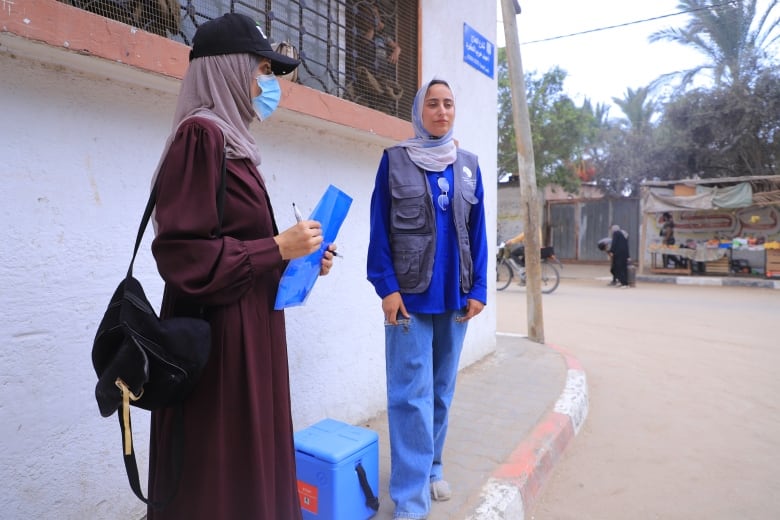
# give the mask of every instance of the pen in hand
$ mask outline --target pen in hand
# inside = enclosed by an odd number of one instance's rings
[[[300,211],[294,202],[292,203],[293,207],[295,216],[297,222],[301,222],[303,219],[303,217]],[[335,251],[331,251],[332,255],[335,257],[339,257],[343,258],[343,255],[340,254]]]

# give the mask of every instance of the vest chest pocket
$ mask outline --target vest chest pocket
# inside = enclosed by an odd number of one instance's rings
[[[462,196],[469,205],[476,205],[478,202],[478,200],[475,193],[472,191],[467,190],[463,190],[461,193]]]
[[[397,231],[412,231],[421,230],[425,225],[425,215],[424,208],[419,204],[410,204],[397,206],[392,216],[393,226]]]
[[[405,232],[418,231],[424,229],[426,225],[426,213],[424,203],[426,195],[425,186],[421,184],[408,184],[391,186],[391,194],[393,199],[391,220],[392,218],[392,227],[399,232]]]
[[[464,206],[465,210],[463,213],[463,218],[467,226],[469,225],[470,221],[471,208],[479,202],[474,191],[468,189],[468,185],[461,193],[462,198],[464,199],[466,203]]]

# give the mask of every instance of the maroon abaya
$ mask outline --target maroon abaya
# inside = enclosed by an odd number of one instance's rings
[[[264,183],[253,163],[245,159],[228,161],[222,237],[214,237],[218,223],[217,200],[224,137],[216,124],[204,118],[192,118],[179,127],[159,174],[156,213],[158,228],[152,248],[160,272],[166,284],[161,313],[165,316],[193,314],[203,307],[212,329],[212,352],[201,379],[184,406],[185,435],[182,478],[174,501],[161,511],[149,507],[148,520],[296,520],[302,518],[297,497],[284,313],[272,310],[284,263],[273,237],[277,232]],[[173,410],[166,409],[152,412],[152,434],[150,450],[150,495],[155,500],[164,500],[171,486],[170,447]]]

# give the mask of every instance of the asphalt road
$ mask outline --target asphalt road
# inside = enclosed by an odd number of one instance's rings
[[[608,288],[605,281],[564,279],[556,292],[543,297],[545,342],[566,348],[583,364],[588,380],[590,403],[588,420],[555,469],[536,506],[526,517],[538,520],[659,520],[780,519],[780,291],[760,288],[687,286],[647,283],[631,289]],[[514,285],[497,294],[498,331],[526,333],[525,292]]]

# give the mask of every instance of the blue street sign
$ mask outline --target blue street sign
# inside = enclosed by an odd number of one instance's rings
[[[489,41],[466,23],[464,23],[464,34],[463,43],[464,47],[463,51],[464,61],[490,78],[494,78],[495,45]]]

